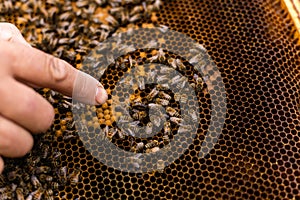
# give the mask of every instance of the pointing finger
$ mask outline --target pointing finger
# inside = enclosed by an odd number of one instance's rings
[[[89,104],[101,104],[105,102],[107,98],[107,93],[98,81],[93,77],[77,70],[68,63],[53,56],[47,54],[39,50],[15,43],[11,43],[4,41],[0,41],[0,46],[3,45],[8,47],[0,50],[0,64],[3,66],[9,66],[10,73],[17,79],[43,87],[47,87],[55,90],[69,96],[73,95],[76,100]]]

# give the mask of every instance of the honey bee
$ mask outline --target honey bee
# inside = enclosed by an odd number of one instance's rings
[[[25,200],[33,200],[33,192],[31,193],[27,196]],[[0,197],[1,197],[1,196],[0,195]]]
[[[144,9],[145,8],[141,5],[137,5],[139,6],[135,6],[130,13],[131,16],[142,12]]]
[[[130,123],[129,123],[126,128],[127,134],[128,135],[133,136],[131,137],[135,137],[135,134],[138,129],[137,126],[139,123],[139,121],[135,121]]]
[[[146,149],[148,149],[152,148],[156,146],[158,146],[159,142],[156,140],[152,140],[148,142],[145,146]]]
[[[24,200],[24,198],[23,189],[21,188],[17,188],[15,192],[16,192],[16,194],[17,200]]]
[[[164,25],[159,25],[158,30],[159,28],[160,32],[165,33],[170,29],[166,26]]]
[[[129,18],[129,22],[133,23],[141,19],[142,18],[142,14],[138,14],[140,13],[136,14]]]
[[[129,11],[128,10],[124,10],[124,11],[120,13],[121,18],[121,22],[124,24],[128,22],[130,17],[129,15]],[[130,29],[127,30],[127,34],[131,34],[133,29],[128,28]]]
[[[62,183],[66,183],[67,179],[67,167],[65,166],[63,167],[61,167],[58,172],[60,182]]]
[[[104,19],[110,24],[115,27],[119,25],[119,22],[112,16],[110,15]]]
[[[154,153],[160,150],[160,148],[158,147],[152,147],[154,148],[146,149],[146,153]]]
[[[147,48],[152,49],[150,48],[155,48],[157,45],[157,41],[155,40],[151,40],[151,41],[147,43],[144,47],[146,49]]]
[[[67,141],[77,137],[78,136],[72,135],[65,135],[64,137],[63,135],[63,140]]]
[[[39,177],[39,180],[42,182],[51,182],[53,179],[53,177],[45,174],[41,174]]]
[[[166,84],[159,84],[155,87],[159,90],[163,90],[164,91],[169,90],[169,86]]]
[[[58,149],[54,149],[56,150],[54,151],[52,156],[54,160],[55,159],[59,159],[61,155],[61,153]]]
[[[109,32],[111,32],[114,28],[111,26],[105,24],[101,24],[100,27],[101,28]]]
[[[168,121],[167,120],[164,124],[164,135],[170,135],[171,133],[171,123]]]
[[[144,90],[145,88],[145,79],[142,77],[138,77],[138,81],[137,79],[138,83],[138,85],[139,89]]]
[[[173,77],[170,82],[171,82],[171,85],[176,85],[176,88],[180,90],[180,89],[185,88],[185,87],[187,83],[187,78],[183,76],[178,75],[174,77]]]
[[[130,68],[131,67],[135,66],[137,63],[137,61],[133,60],[131,56],[129,54],[128,59]]]
[[[193,65],[197,65],[200,61],[200,59],[201,61],[203,57],[204,56],[198,53],[200,51],[195,50],[197,51],[197,54],[189,60],[189,63]]]
[[[44,189],[40,187],[41,188],[39,188],[35,191],[33,193],[33,199],[36,200],[41,200],[42,196],[44,193]]]
[[[18,174],[19,170],[15,170],[17,171],[10,171],[7,176],[7,178],[9,181],[13,181],[17,179],[18,178]]]
[[[176,125],[180,125],[182,121],[182,118],[175,117],[171,117],[170,120],[172,122],[178,124]]]
[[[101,29],[100,38],[99,36],[99,41],[104,41],[106,38],[107,40],[107,38],[109,34],[109,32],[102,30]]]
[[[123,84],[129,85],[133,85],[133,80],[132,76],[126,76],[125,78],[121,78],[123,79],[119,82],[122,84],[125,83]]]
[[[158,94],[158,97],[162,99],[165,99],[169,101],[171,100],[171,96],[166,93],[162,91],[161,90]]]
[[[148,101],[152,101],[154,97],[155,99],[156,95],[159,93],[159,89],[158,91],[156,87],[154,87],[147,96],[148,97],[146,97]]]
[[[177,69],[176,59],[172,58],[170,58],[169,60],[168,58],[168,63],[175,69]],[[171,71],[171,68],[170,69]]]
[[[186,67],[182,62],[180,59],[175,59],[176,66],[182,71],[186,69]]]
[[[169,101],[165,99],[157,98],[156,98],[155,102],[160,105],[164,106],[168,106],[169,105]]]
[[[166,74],[170,74],[174,72],[172,68],[168,67],[163,67],[160,69],[160,73]],[[171,59],[169,59],[168,62],[171,62],[169,60]]]
[[[22,175],[22,179],[26,182],[28,182],[30,179],[30,175],[28,173],[24,172]]]
[[[149,122],[148,122],[146,126],[146,130],[145,130],[147,135],[150,135],[152,133],[153,127],[153,123]]]
[[[139,97],[135,99],[134,100],[132,103],[132,107],[138,109],[138,110],[142,110],[146,109],[147,106],[144,104],[141,97]]]
[[[114,137],[118,130],[115,128],[111,128],[109,129],[107,125],[105,128],[105,133],[107,138],[111,141],[113,137]]]
[[[72,13],[68,12],[64,12],[66,13],[62,13],[59,17],[60,20],[65,21],[72,18],[73,17]]]
[[[162,0],[155,0],[154,4],[153,4],[155,11],[159,10],[163,3]]]
[[[84,9],[84,13],[91,14],[93,14],[95,12],[96,6],[95,4],[90,4],[88,8],[89,9]]]
[[[108,11],[112,14],[114,14],[114,15],[124,11],[124,7],[114,7],[112,8]]]
[[[57,182],[51,182],[51,184],[50,184],[52,189],[54,190],[58,189],[59,185]]]
[[[60,38],[58,41],[59,46],[60,45],[64,44],[68,44],[69,40],[69,38]]]
[[[34,187],[34,188],[38,188],[42,186],[40,182],[36,176],[34,175],[32,175],[31,178],[31,182]]]
[[[8,9],[9,10],[13,9],[13,5],[11,1],[4,1],[4,7]]]
[[[163,49],[159,49],[156,55],[155,55],[150,58],[149,57],[150,62],[154,62],[158,61],[162,62],[166,60],[165,53],[164,54]]]
[[[124,115],[120,116],[119,121],[121,123],[127,123],[132,121],[132,119],[129,115],[128,113],[128,115]]]
[[[0,199],[6,200],[7,199],[12,199],[12,193],[10,192],[7,192],[0,194]]]
[[[131,157],[129,157],[129,160],[128,160],[131,165],[135,168],[140,168],[140,164],[142,163],[142,159],[139,157],[143,154],[139,153]]]
[[[124,139],[124,134],[121,130],[117,129],[117,134],[120,139]]]
[[[181,94],[180,99],[181,104],[182,103],[186,103],[188,99],[188,98],[187,94]]]
[[[190,110],[189,113],[191,118],[193,122],[197,122],[198,118],[198,115],[195,110]]]
[[[101,6],[107,2],[106,0],[95,0],[96,4],[100,6]]]
[[[150,121],[154,123],[153,124],[157,127],[159,127],[164,117],[165,117],[163,113],[161,112],[155,114],[158,114],[156,115],[150,115]]]
[[[165,167],[164,161],[161,159],[158,160],[156,166],[157,164],[157,171],[160,173],[162,173]]]
[[[163,135],[163,143],[166,145],[170,143],[169,136],[170,135]]]
[[[148,82],[155,82],[156,80],[156,76],[157,74],[155,70],[150,70],[150,72],[148,74],[147,78]]]
[[[5,193],[9,190],[11,189],[7,187],[3,187],[1,188],[0,189],[0,193]]]
[[[195,85],[194,83],[194,87],[197,92],[200,92],[203,88],[204,83],[202,77],[201,77],[196,74],[193,76],[193,77],[196,83]]]
[[[84,7],[89,5],[89,1],[77,1],[76,4],[77,7],[80,8]]]
[[[36,174],[47,173],[49,173],[51,170],[51,168],[47,166],[42,166],[35,168],[35,170],[34,170]]]
[[[178,133],[183,133],[190,132],[192,130],[192,126],[190,125],[181,125],[179,129],[178,128]]]
[[[136,144],[136,149],[135,147],[136,152],[137,152],[141,151],[144,147],[144,143],[142,142],[140,142]]]
[[[6,182],[4,177],[1,173],[0,175],[0,187],[2,187]]]
[[[178,117],[181,115],[176,111],[177,110],[171,107],[167,107],[166,110],[166,111],[169,115],[173,117],[173,116]]]
[[[40,161],[40,157],[38,156],[32,156],[27,160],[29,161],[27,161],[29,166],[36,166]]]
[[[69,129],[73,129],[75,126],[75,121],[71,120],[73,119],[67,118],[70,120],[67,120],[66,125],[67,128]]]
[[[80,170],[77,169],[73,171],[69,176],[70,182],[73,187],[75,185],[79,182],[80,172],[81,174]]]
[[[145,118],[146,116],[147,118],[147,112],[145,111],[139,111],[137,112],[136,112],[132,115],[133,119],[137,120],[141,120]]]
[[[120,44],[120,47],[119,48],[121,52],[121,54],[125,54],[131,52],[133,52],[137,49],[133,46],[135,45],[128,45]]]
[[[56,168],[60,166],[60,161],[59,160],[56,160],[52,161],[52,163],[53,167],[57,167]]]
[[[169,77],[171,77],[167,74],[165,75],[161,75],[157,77],[157,82],[161,84],[166,83],[168,80],[169,82]]]
[[[53,190],[52,189],[48,189],[44,192],[44,196],[46,200],[53,200]]]
[[[48,145],[42,145],[41,149],[42,153],[41,157],[43,158],[41,159],[46,159],[48,157],[50,150],[50,146]]]

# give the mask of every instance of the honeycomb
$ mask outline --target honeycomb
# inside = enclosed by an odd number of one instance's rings
[[[209,153],[204,156],[199,156],[211,123],[213,101],[218,95],[217,91],[222,85],[216,85],[212,90],[205,81],[200,91],[195,90],[196,98],[187,98],[192,106],[199,111],[199,123],[194,126],[198,133],[192,140],[177,147],[172,147],[172,154],[163,159],[177,158],[162,169],[141,173],[125,172],[109,166],[96,159],[97,155],[87,149],[97,150],[98,154],[105,154],[110,160],[111,149],[87,142],[89,138],[102,131],[94,124],[100,124],[101,129],[117,129],[118,109],[114,107],[113,92],[120,92],[130,100],[130,115],[139,122],[138,126],[146,126],[149,122],[149,108],[143,105],[141,109],[134,110],[136,99],[141,99],[142,104],[155,104],[156,100],[147,98],[155,88],[169,97],[169,104],[164,109],[168,106],[176,111],[176,116],[183,117],[183,113],[174,92],[167,89],[159,89],[158,84],[146,84],[144,90],[138,87],[122,92],[117,83],[130,71],[148,63],[152,68],[161,69],[157,63],[152,63],[148,60],[159,53],[159,49],[138,50],[123,56],[123,61],[132,58],[137,64],[131,69],[126,62],[123,70],[118,70],[115,65],[110,65],[100,80],[109,94],[109,100],[101,106],[88,108],[88,112],[83,112],[80,116],[88,125],[85,137],[79,137],[80,129],[75,127],[71,99],[48,89],[38,90],[55,108],[55,120],[53,125],[45,134],[35,137],[35,146],[28,155],[20,159],[5,159],[6,167],[0,178],[0,199],[15,199],[25,197],[36,199],[235,199],[300,199],[299,117],[300,111],[299,86],[299,47],[293,37],[295,29],[286,11],[281,8],[280,1],[263,0],[243,1],[191,1],[185,0],[161,1],[138,1],[99,0],[91,2],[85,0],[75,1],[63,1],[49,0],[45,2],[35,0],[31,1],[4,1],[0,3],[1,21],[6,21],[16,24],[24,36],[33,46],[66,60],[81,70],[86,70],[90,67],[85,63],[89,50],[116,33],[129,30],[133,27],[153,27],[157,25],[163,25],[174,31],[184,34],[202,45],[219,71],[223,82],[226,94],[226,114],[224,124],[216,143]],[[165,137],[165,129],[152,137],[138,138],[118,130],[113,133],[104,135],[110,143],[128,152],[136,152],[144,154],[164,148],[178,136],[178,125],[171,123],[169,139]],[[194,77],[197,73],[187,60],[171,52],[164,51],[166,58],[159,62],[170,67],[170,59],[180,59],[186,67],[182,72],[190,84],[196,84]],[[179,49],[183,53],[189,50],[188,40],[182,41],[170,34],[167,38],[175,41],[169,45],[174,49],[183,44],[187,48]],[[135,40],[143,42],[147,32],[141,31]],[[41,187],[34,179],[39,179]],[[107,16],[113,16],[116,21]],[[126,99],[119,99],[120,103]]]

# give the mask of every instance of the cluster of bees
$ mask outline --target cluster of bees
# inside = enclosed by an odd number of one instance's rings
[[[88,54],[91,49],[99,45],[103,41],[113,34],[119,27],[125,27],[129,24],[134,24],[142,19],[151,17],[153,12],[157,11],[162,6],[162,0],[98,0],[94,1],[84,0],[79,0],[75,2],[70,1],[50,0],[44,2],[36,0],[27,0],[20,2],[14,2],[6,0],[0,4],[0,14],[4,14],[18,13],[12,22],[18,26],[25,38],[31,45],[51,54],[66,60],[74,65],[76,59],[80,59],[84,56]],[[10,21],[10,16],[4,17],[0,16],[1,21]]]
[[[97,116],[100,117],[99,122],[102,127],[106,137],[112,142],[117,145],[122,141],[130,141],[130,151],[137,153],[147,153],[156,152],[161,148],[169,143],[179,126],[182,126],[183,117],[180,112],[180,103],[187,103],[189,99],[193,98],[187,93],[181,93],[180,90],[185,88],[189,83],[195,91],[200,92],[204,89],[204,81],[200,74],[195,71],[190,75],[189,79],[178,74],[173,77],[169,80],[170,73],[174,70],[178,70],[184,73],[189,68],[191,68],[187,62],[179,58],[175,57],[161,49],[140,52],[140,56],[147,58],[143,62],[151,64],[147,69],[134,60],[130,55],[126,55],[122,61],[129,62],[125,66],[115,61],[114,68],[126,71],[134,71],[134,77],[127,76],[119,82],[125,84],[133,88],[134,93],[129,96],[129,102],[125,103],[118,100],[116,106],[112,106],[112,99],[109,99],[107,103],[97,108]],[[163,122],[162,129],[153,137],[135,139],[137,132],[140,127],[145,127],[145,136],[153,134],[155,127],[162,123],[163,118],[167,120]],[[193,121],[197,122],[198,113],[190,109],[188,117]],[[145,84],[145,78],[149,72],[149,78],[163,83],[151,84]],[[164,81],[170,82],[170,85],[176,86],[177,90],[173,92],[168,84],[163,84]],[[117,122],[126,123],[126,127],[119,128]],[[114,80],[114,74],[105,74],[105,78],[111,76]],[[155,63],[162,63],[168,67],[163,67]],[[108,84],[104,84],[104,88],[110,88]],[[119,88],[115,88],[115,91],[124,91]],[[182,130],[190,130],[189,126]],[[109,89],[109,96],[112,95]],[[124,93],[120,92],[121,97]],[[150,113],[152,110],[152,116]]]
[[[55,140],[63,139],[65,142],[78,137],[75,133],[74,135],[75,130],[74,121],[70,118],[61,119],[61,126],[65,125],[63,136],[60,130],[56,132],[54,126],[44,134],[40,136],[35,136],[35,145],[32,151],[23,158],[15,159],[5,159],[5,163],[6,165],[3,174],[0,174],[0,199],[3,200],[9,199],[26,200],[43,200],[41,199],[49,200],[53,199],[57,194],[58,189],[68,184],[74,186],[79,182],[81,174],[80,169],[68,169],[67,166],[63,166],[61,157],[62,153],[57,149],[51,147],[51,143]],[[57,105],[57,109],[64,110],[64,112],[70,111],[70,99],[48,89],[41,89],[52,105]]]

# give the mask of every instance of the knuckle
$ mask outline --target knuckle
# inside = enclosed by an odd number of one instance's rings
[[[50,73],[51,79],[55,82],[60,82],[67,79],[68,73],[68,68],[66,62],[57,58],[53,56],[46,55],[46,66],[49,70],[49,75]]]

